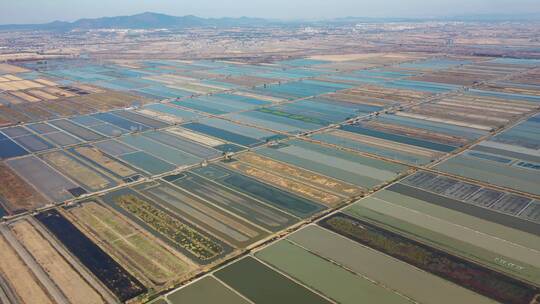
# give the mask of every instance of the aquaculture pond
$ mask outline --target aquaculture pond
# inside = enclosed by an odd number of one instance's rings
[[[282,230],[298,221],[295,217],[272,207],[246,194],[232,189],[204,177],[193,172],[187,172],[179,174],[165,177],[164,179],[183,189],[185,191],[191,193],[236,215],[260,226],[270,231],[276,232]]]
[[[10,139],[0,133],[0,160],[5,159],[21,156],[29,154],[26,150],[16,143]]]
[[[417,302],[428,303],[452,304],[456,301],[487,304],[493,301],[463,288],[453,283],[384,254],[367,247],[317,225],[310,225],[288,236],[287,240],[332,263],[345,268],[352,273],[359,274],[372,282],[378,282],[378,286],[386,286],[385,290],[395,292]],[[355,288],[354,292],[362,292],[359,288]]]
[[[63,245],[75,255],[79,261],[107,286],[121,301],[125,301],[146,292],[146,288],[134,277],[125,270],[115,261],[95,244],[70,222],[59,212],[55,210],[50,210],[41,213],[35,216],[39,221],[61,241]]]
[[[339,213],[323,220],[320,224],[324,227],[343,235],[355,241],[390,255],[396,258],[442,277],[464,287],[496,300],[508,303],[525,303],[536,296],[537,288],[491,270],[422,244],[402,237],[392,232],[381,229],[368,223],[347,215]],[[429,258],[420,260],[414,257],[421,253]],[[443,269],[437,265],[443,263],[447,266]],[[408,249],[396,251],[396,247]]]
[[[406,167],[401,165],[393,164],[383,161],[366,157],[317,144],[298,140],[293,140],[276,146],[260,148],[257,153],[276,160],[291,164],[365,188],[373,187],[385,181],[391,180],[397,177]]]
[[[247,257],[231,265],[216,272],[215,276],[249,299],[257,303],[263,304],[281,302],[321,304],[330,302],[295,282],[269,268],[251,257]]]
[[[217,165],[209,166],[193,170],[194,173],[198,174],[230,188],[258,199],[291,214],[301,218],[306,218],[324,210],[325,207],[316,203],[269,185],[260,182],[252,178],[240,174]]]

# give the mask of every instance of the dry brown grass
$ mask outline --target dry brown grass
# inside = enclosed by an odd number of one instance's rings
[[[69,300],[73,303],[90,304],[99,304],[104,302],[97,292],[90,287],[79,275],[48,242],[28,221],[22,220],[12,225],[12,229],[19,240],[29,251],[38,263],[55,283]]]
[[[6,207],[10,213],[25,210],[31,210],[43,206],[46,201],[41,195],[9,168],[0,162],[0,195],[6,203]]]
[[[17,294],[24,304],[53,304],[47,293],[44,290],[31,273],[29,268],[26,266],[13,249],[1,235],[0,238],[0,252],[2,252],[2,258],[0,258],[0,271],[3,277],[8,280],[13,291]]]

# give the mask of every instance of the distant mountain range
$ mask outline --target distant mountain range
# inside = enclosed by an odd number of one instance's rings
[[[77,29],[87,30],[94,29],[159,29],[163,28],[172,29],[178,29],[198,27],[250,27],[274,25],[315,25],[328,24],[339,25],[360,23],[403,22],[440,21],[466,21],[471,22],[476,21],[480,22],[501,21],[540,21],[540,14],[514,15],[474,15],[455,17],[425,18],[380,18],[358,17],[349,17],[315,21],[304,21],[300,20],[292,21],[284,21],[245,17],[235,18],[203,18],[191,15],[177,17],[158,13],[147,12],[145,13],[128,16],[106,17],[90,19],[82,19],[72,22],[55,21],[50,23],[38,24],[14,24],[0,25],[0,30],[50,30],[67,31]]]
[[[50,23],[40,24],[14,24],[0,25],[0,30],[45,30],[102,29],[159,29],[163,28],[174,29],[178,29],[196,27],[239,27],[268,25],[277,22],[264,19],[243,17],[237,18],[203,18],[191,15],[177,17],[164,14],[147,12],[145,13],[128,16],[106,17],[91,19],[82,19],[72,22],[55,21]]]

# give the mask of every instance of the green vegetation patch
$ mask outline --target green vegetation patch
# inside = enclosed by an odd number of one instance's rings
[[[331,123],[330,122],[323,120],[298,114],[294,114],[274,109],[268,108],[260,108],[262,109],[257,109],[257,111],[278,116],[300,121],[307,123],[309,123],[321,125],[328,125]]]
[[[169,215],[169,214],[154,207],[148,203],[131,195],[117,197],[116,201],[119,206],[135,215],[163,234],[167,236],[196,256],[201,259],[210,259],[224,252],[223,248],[195,230]]]
[[[203,264],[207,264],[216,260],[222,257],[231,251],[230,246],[197,229],[188,223],[183,221],[164,208],[138,194],[130,189],[124,189],[119,191],[107,194],[103,199],[107,203],[120,212],[165,241],[192,259]]]

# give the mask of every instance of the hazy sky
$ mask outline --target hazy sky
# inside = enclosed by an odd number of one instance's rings
[[[504,14],[540,12],[540,0],[0,0],[0,24],[13,23],[35,23],[48,22],[54,20],[71,21],[85,17],[96,17],[134,14],[147,11],[158,12],[179,16],[191,14],[206,17],[221,17],[226,16],[235,17],[244,16],[289,19],[317,19],[349,16],[366,17],[415,17],[448,16],[475,14],[504,13]]]

